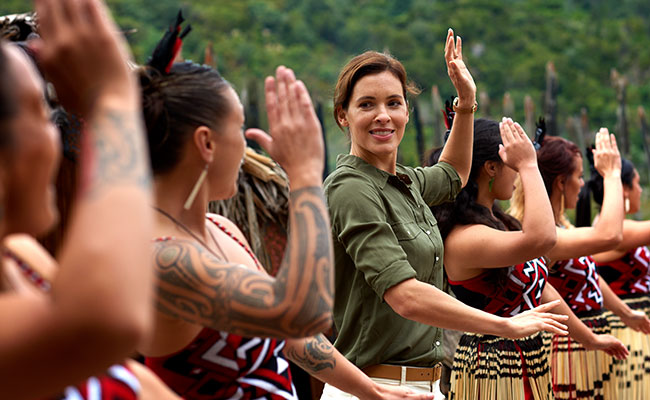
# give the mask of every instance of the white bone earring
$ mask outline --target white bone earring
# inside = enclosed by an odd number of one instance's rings
[[[207,175],[208,167],[207,162],[204,168],[199,176],[188,197],[184,205],[185,211],[190,209],[196,197],[201,186]]]

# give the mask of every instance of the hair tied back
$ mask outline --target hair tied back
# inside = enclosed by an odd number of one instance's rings
[[[147,64],[164,74],[169,74],[172,65],[180,51],[182,46],[182,40],[191,30],[191,25],[188,24],[182,31],[181,29],[181,25],[184,21],[182,10],[179,10],[175,21],[164,34],[162,38],[158,43],[154,51]]]
[[[546,131],[546,126],[545,121],[543,117],[539,117],[539,118],[536,124],[536,128],[535,135],[533,143],[535,150],[538,151],[541,147],[542,145],[547,132]]]

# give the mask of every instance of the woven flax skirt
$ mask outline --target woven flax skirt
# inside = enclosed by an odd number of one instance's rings
[[[614,400],[618,399],[614,374],[614,359],[603,351],[587,350],[578,342],[567,336],[554,335],[551,344],[551,366],[553,386],[553,391],[556,399],[561,400],[577,399]],[[607,316],[603,310],[576,313],[578,317],[597,334],[607,334],[611,332]]]
[[[494,399],[505,400],[545,400],[552,399],[551,378],[549,363],[548,346],[544,346],[542,334],[538,333],[527,338],[514,340],[491,336],[465,333],[461,338],[455,355],[451,381],[450,400],[490,400]]]
[[[624,400],[633,400],[650,398],[650,336],[633,330],[622,323],[619,317],[610,312],[606,312],[610,324],[613,335],[623,342],[627,346],[630,353],[626,360],[614,360],[614,378],[617,383],[617,399]],[[645,311],[647,315],[650,310],[650,300],[647,295],[637,295],[619,296],[631,309]]]

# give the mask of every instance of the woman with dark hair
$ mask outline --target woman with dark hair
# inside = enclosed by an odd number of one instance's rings
[[[139,70],[143,105],[156,191],[154,208],[158,213],[154,256],[158,291],[154,333],[149,341],[140,347],[146,364],[180,396],[193,399],[236,398],[296,399],[287,357],[317,378],[367,399],[427,399],[431,397],[376,384],[339,354],[320,332],[330,327],[332,295],[332,260],[328,218],[321,187],[324,156],[321,128],[304,84],[297,80],[290,69],[278,67],[275,78],[266,78],[266,97],[270,135],[257,129],[247,131],[246,136],[259,142],[285,170],[290,181],[289,236],[284,259],[275,278],[268,275],[235,224],[221,215],[206,214],[209,201],[232,197],[237,191],[237,179],[245,148],[243,107],[234,89],[214,68],[189,62],[172,63],[176,55],[170,49],[185,32],[180,30],[181,16],[161,42],[148,65]]]
[[[453,204],[435,209],[442,231],[445,235],[445,267],[452,290],[461,301],[497,315],[510,316],[550,301],[562,299],[552,286],[548,285],[546,261],[542,256],[555,245],[555,230],[551,205],[544,191],[544,184],[536,163],[534,147],[520,126],[506,118],[500,125],[493,121],[479,119],[475,123],[475,135],[472,168],[468,182]],[[550,364],[542,335],[537,334],[518,340],[465,333],[458,346],[452,373],[450,398],[546,399],[552,397]],[[567,323],[570,335],[586,343],[592,348],[602,349],[624,357],[625,349],[615,338],[605,335],[595,335],[578,320],[563,301],[552,310],[569,316]],[[508,200],[512,195],[517,172],[521,178],[521,188],[525,193],[526,209],[536,211],[525,215],[521,223],[500,210],[494,200]]]
[[[630,347],[631,357],[624,361],[616,363],[614,374],[619,377],[618,388],[619,398],[639,398],[650,390],[650,376],[647,372],[647,362],[650,351],[650,331],[646,325],[640,323],[650,311],[650,252],[646,246],[650,241],[650,221],[639,221],[623,219],[623,239],[615,249],[593,255],[600,276],[606,281],[614,294],[622,299],[626,306],[618,310],[610,308],[614,315],[610,315],[611,333]],[[599,224],[606,212],[603,207],[605,179],[594,166],[594,157],[587,153],[591,168],[591,178],[581,192],[577,208],[577,216],[576,225],[581,226],[591,226],[591,195],[601,209],[601,213],[597,217],[595,224]],[[626,214],[636,214],[640,208],[642,188],[639,183],[639,175],[630,160],[622,159],[621,175],[623,207]]]
[[[605,281],[600,279],[591,255],[598,252],[615,247],[620,240],[623,214],[620,175],[621,163],[615,139],[604,127],[596,134],[595,164],[606,178],[605,204],[607,208],[599,222],[593,227],[573,228],[564,215],[564,209],[575,208],[582,185],[582,159],[579,149],[572,143],[560,137],[549,137],[539,141],[540,146],[537,152],[537,160],[553,210],[558,238],[557,244],[545,254],[549,262],[549,283],[555,287],[581,321],[595,333],[611,333],[611,328],[603,308],[614,311],[631,325],[646,330],[650,330],[650,321],[643,314],[635,314],[614,294]],[[567,338],[555,336],[552,340],[551,350],[554,394],[560,398],[598,398],[619,399],[615,374],[611,374],[613,359],[600,352],[590,351],[592,344],[577,336]],[[522,205],[523,194],[517,189],[517,195],[511,205],[511,214],[519,217],[530,209]]]
[[[512,318],[502,318],[467,306],[443,292],[443,247],[436,221],[428,206],[453,200],[468,178],[472,156],[473,116],[476,109],[474,80],[463,62],[461,41],[449,29],[445,49],[445,57],[449,75],[458,93],[454,106],[457,117],[439,164],[429,168],[410,168],[397,164],[397,154],[409,117],[407,94],[414,92],[402,64],[390,55],[369,51],[353,58],[341,71],[334,94],[334,116],[340,127],[345,128],[350,139],[350,154],[338,156],[336,169],[326,180],[325,189],[332,222],[336,274],[334,318],[338,336],[335,343],[336,348],[372,378],[396,385],[405,385],[423,392],[436,390],[440,372],[442,330],[437,327],[493,334],[516,338],[528,336],[540,330],[564,333],[563,317],[544,313],[551,305],[535,309]],[[326,385],[323,399],[351,397]]]
[[[54,85],[63,104],[84,117],[89,127],[84,137],[85,147],[80,159],[82,174],[70,225],[58,261],[60,270],[48,293],[4,290],[9,282],[4,281],[0,302],[3,324],[0,334],[0,397],[9,399],[84,396],[86,391],[64,387],[77,383],[127,357],[148,333],[151,320],[151,270],[140,268],[149,262],[148,239],[153,231],[153,213],[149,206],[152,192],[136,82],[123,61],[128,58],[125,45],[102,3],[96,0],[42,0],[36,2],[43,40],[32,44],[43,70]],[[33,65],[21,50],[12,45],[0,42],[0,151],[2,155],[0,233],[4,241],[9,234],[22,233],[34,236],[47,232],[57,220],[52,183],[59,160],[59,141],[44,101],[43,82]],[[136,398],[139,386],[128,369],[120,367],[109,370],[122,378],[111,386],[100,385],[101,378],[92,380],[94,389],[100,387],[106,397]],[[8,251],[3,242],[3,255]]]

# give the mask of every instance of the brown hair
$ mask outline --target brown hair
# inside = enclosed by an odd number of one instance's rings
[[[391,72],[400,82],[402,86],[404,99],[407,101],[407,94],[416,95],[421,91],[411,82],[407,81],[407,74],[405,69],[401,62],[389,54],[372,51],[367,51],[355,57],[347,63],[340,73],[335,87],[334,98],[334,108],[333,115],[338,126],[343,130],[338,118],[340,111],[348,108],[349,103],[354,87],[359,80],[365,76],[376,74],[386,71]]]

